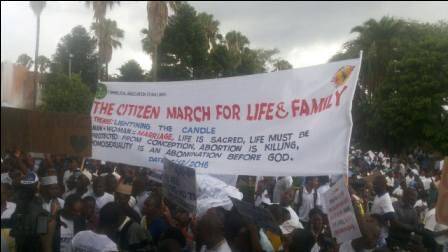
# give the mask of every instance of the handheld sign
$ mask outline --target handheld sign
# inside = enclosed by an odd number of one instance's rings
[[[336,237],[338,244],[361,237],[360,231],[347,187],[346,187],[343,179],[339,179],[323,196],[328,210],[328,218],[331,231],[333,237]]]
[[[177,164],[167,159],[164,159],[164,168],[162,178],[163,193],[166,198],[177,205],[181,207],[188,212],[193,213],[196,211],[196,174],[194,169]]]

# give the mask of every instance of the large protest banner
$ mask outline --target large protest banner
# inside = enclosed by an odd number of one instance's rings
[[[324,195],[325,206],[327,206],[328,214],[328,218],[331,231],[333,237],[335,237],[338,243],[342,243],[346,241],[355,239],[361,236],[360,230],[357,222],[354,210],[352,204],[349,192],[345,184],[345,179],[339,179]]]
[[[92,156],[96,159],[162,169],[164,157],[183,165],[194,168],[199,173],[253,175],[261,176],[306,175],[325,175],[346,173],[348,165],[348,152],[352,126],[351,113],[351,105],[360,69],[360,58],[315,66],[264,74],[208,80],[148,83],[137,83],[114,82],[99,84],[91,112],[92,122]]]
[[[197,192],[196,183],[196,178],[195,169],[176,164],[164,158],[164,167],[162,177],[163,193],[171,202],[175,202],[177,204],[185,210],[189,212],[196,212],[196,196]]]
[[[1,147],[2,151],[11,150],[17,148],[31,152],[59,154],[65,154],[86,157],[91,156],[91,125],[90,116],[80,114],[64,113],[44,112],[5,107],[1,107]]]

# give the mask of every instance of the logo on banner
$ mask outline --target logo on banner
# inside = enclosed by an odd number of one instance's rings
[[[354,66],[348,65],[341,67],[335,74],[333,77],[332,81],[336,86],[337,87],[344,85],[352,72],[353,72]]]
[[[102,83],[98,83],[97,90],[95,96],[98,99],[103,99],[107,94],[107,87],[106,85]]]

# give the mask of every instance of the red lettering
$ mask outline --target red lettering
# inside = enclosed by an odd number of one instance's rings
[[[339,106],[340,102],[340,99],[343,93],[347,88],[347,86],[343,86],[345,87],[339,92],[337,89],[336,94],[336,106]]]
[[[300,99],[295,99],[294,101],[293,99],[291,106],[292,104],[292,113],[293,117],[296,117],[299,112],[300,108]]]
[[[285,110],[284,106],[284,102],[279,102],[281,103],[277,104],[277,109],[276,114],[275,114],[277,118],[283,119],[288,116],[288,112]]]
[[[302,100],[302,104],[300,114],[300,116],[308,116],[310,111],[309,108],[308,104],[307,104],[306,100]]]

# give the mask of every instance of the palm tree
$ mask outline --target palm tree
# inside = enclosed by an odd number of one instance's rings
[[[16,62],[18,64],[23,66],[29,70],[33,64],[34,63],[32,59],[29,55],[25,54],[20,54]]]
[[[205,13],[201,13],[197,16],[200,22],[205,29],[206,36],[209,43],[209,47],[215,48],[216,46],[216,40],[218,39],[219,25],[219,21],[213,19],[213,15],[212,15]]]
[[[106,18],[107,8],[112,9],[114,5],[119,4],[119,1],[87,1],[85,2],[87,7],[92,7],[92,8],[94,12],[94,17],[95,21],[99,27],[101,27],[100,23],[104,22]],[[105,50],[106,50],[103,46],[104,42],[100,41],[103,37],[101,28],[100,30],[99,28],[97,36],[98,40],[98,49],[99,55],[105,55]],[[98,78],[99,80],[102,75],[102,65],[106,62],[102,62],[99,58],[98,60]]]
[[[45,73],[48,68],[49,68],[51,63],[50,59],[49,59],[43,55],[40,55],[38,58],[37,64],[39,69],[39,73],[41,74]]]
[[[272,71],[279,71],[283,70],[292,69],[292,65],[287,61],[282,59],[277,59],[273,64],[274,70]]]
[[[36,36],[35,57],[35,62],[39,61],[38,60],[39,43],[40,35],[40,17],[42,12],[46,5],[46,1],[30,1],[30,5],[35,15],[37,20],[36,27]],[[37,94],[38,68],[38,64],[35,64],[34,69],[34,89],[35,91],[33,97],[33,105],[36,106]]]
[[[249,40],[244,35],[239,32],[235,31],[230,31],[225,35],[225,39],[227,44],[227,49],[228,47],[229,51],[236,53],[240,53],[244,50],[243,49],[249,45]]]
[[[181,2],[175,1],[147,1],[147,10],[148,28],[147,32],[149,33],[151,52],[152,65],[153,81],[157,81],[158,63],[158,48],[162,40],[164,33],[166,27],[168,22],[168,9],[170,8],[174,11],[176,11],[180,3]]]
[[[102,49],[99,53],[99,58],[101,63],[106,63],[105,71],[106,69],[106,81],[108,78],[108,65],[111,60],[112,56],[113,49],[118,48],[116,47],[121,47],[121,43],[122,42],[118,41],[124,37],[124,31],[117,27],[117,22],[109,19],[105,19],[99,23],[92,23],[91,29],[93,30],[99,42]]]
[[[358,51],[363,50],[366,59],[364,80],[366,81],[365,85],[371,97],[376,88],[383,80],[386,74],[388,63],[393,60],[394,50],[393,52],[394,44],[394,38],[402,34],[404,26],[404,21],[385,16],[378,21],[371,19],[363,23],[363,25],[354,27],[350,32],[359,34],[356,39],[345,45],[346,47],[350,47]]]

